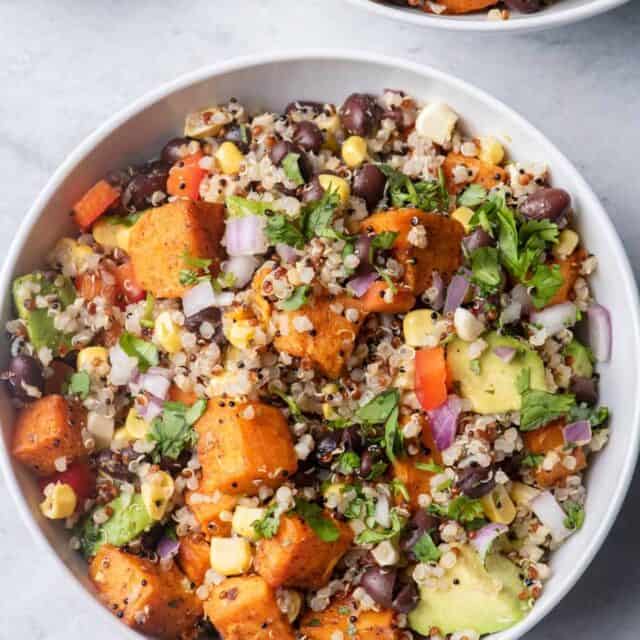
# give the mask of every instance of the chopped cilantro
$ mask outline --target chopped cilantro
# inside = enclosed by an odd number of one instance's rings
[[[499,261],[498,249],[491,247],[481,247],[471,253],[472,281],[490,292],[495,291],[500,285],[502,281],[502,273]]]
[[[323,510],[319,505],[312,503],[300,498],[296,499],[295,512],[300,515],[322,541],[327,542],[335,542],[341,536],[338,528],[334,522],[323,514]]]
[[[569,419],[572,423],[581,420],[589,420],[592,427],[598,427],[603,425],[609,418],[609,408],[606,406],[594,407],[590,407],[585,404],[573,406],[570,412]]]
[[[386,421],[392,412],[397,407],[399,400],[399,392],[395,389],[391,389],[383,392],[377,395],[366,404],[360,407],[355,414],[355,419],[360,422],[366,424],[380,424]]]
[[[155,303],[155,299],[153,295],[148,292],[146,296],[145,304],[142,317],[140,321],[141,326],[148,328],[154,328],[153,313]]]
[[[434,562],[439,560],[441,556],[441,553],[433,541],[429,533],[424,533],[418,540],[412,548],[413,553],[419,561],[424,563],[429,562]]]
[[[276,535],[280,525],[280,514],[278,513],[276,504],[272,504],[267,509],[263,517],[260,519],[252,523],[252,527],[258,538],[271,539]]]
[[[410,495],[408,490],[404,482],[397,478],[393,478],[390,483],[391,491],[393,495],[400,495],[407,503],[410,499]]]
[[[122,215],[113,215],[105,217],[105,220],[111,225],[123,225],[127,227],[131,227],[139,220],[142,215],[142,212],[135,212]]]
[[[457,199],[457,203],[459,206],[470,207],[474,207],[479,205],[487,198],[487,190],[482,186],[478,184],[472,184],[467,187]]]
[[[564,521],[565,527],[570,530],[578,530],[583,526],[585,518],[585,512],[584,507],[573,501],[569,500],[564,503],[564,509],[567,515]]]
[[[153,458],[157,461],[164,457],[176,460],[185,448],[194,446],[197,441],[197,435],[193,428],[193,424],[199,419],[206,409],[207,401],[203,399],[199,399],[190,407],[180,402],[164,402],[162,414],[152,421],[150,430],[147,439],[157,442]]]
[[[79,396],[82,400],[86,399],[90,391],[90,383],[91,383],[89,374],[85,371],[79,371],[72,374],[69,380],[67,391],[70,394]]]
[[[290,180],[297,186],[304,184],[304,179],[301,172],[299,164],[300,154],[294,153],[288,153],[282,161],[281,165],[286,177]]]
[[[151,366],[157,366],[159,361],[158,351],[155,345],[151,343],[141,339],[130,333],[124,332],[120,337],[119,342],[120,346],[127,355],[137,359],[139,369],[144,372]]]
[[[446,517],[450,519],[458,521],[464,524],[472,525],[477,521],[484,518],[484,513],[481,501],[461,495],[450,502],[447,507],[434,503],[429,506],[428,511],[442,517]]]
[[[234,195],[227,197],[225,201],[227,218],[237,218],[249,215],[264,215],[273,209],[273,203],[249,199]]]
[[[427,211],[447,211],[449,199],[444,177],[444,173],[440,170],[438,180],[413,182],[410,177],[386,164],[380,164],[378,168],[387,176],[386,193],[393,207],[406,207],[411,206]]]
[[[522,460],[521,464],[526,467],[537,468],[541,464],[544,459],[544,455],[530,453],[525,456]]]
[[[360,468],[360,456],[356,453],[352,451],[346,451],[339,455],[337,469],[339,473],[346,475],[351,475]]]
[[[564,281],[558,264],[550,266],[543,264],[537,267],[532,276],[527,283],[531,288],[530,293],[532,301],[535,307],[539,309],[547,305],[562,285]]]
[[[297,226],[283,214],[276,214],[269,217],[265,228],[265,232],[269,242],[273,245],[282,243],[295,248],[300,249],[305,246],[305,237]]]
[[[293,293],[285,300],[278,304],[279,308],[286,311],[294,311],[305,305],[308,301],[311,288],[310,284],[304,284],[295,288]]]
[[[416,462],[415,465],[416,469],[433,473],[441,473],[444,471],[444,467],[440,466],[433,462]]]
[[[344,234],[338,233],[332,226],[333,217],[340,202],[339,194],[336,191],[326,190],[321,199],[311,202],[304,207],[301,214],[302,224],[302,230],[305,237],[309,240],[316,236],[334,239],[345,239]]]
[[[380,527],[368,528],[360,532],[356,538],[356,544],[375,544],[395,537],[404,528],[405,522],[404,517],[400,516],[396,510],[392,508],[391,513],[391,527],[387,529],[381,529]]]

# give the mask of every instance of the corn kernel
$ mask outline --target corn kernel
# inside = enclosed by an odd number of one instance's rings
[[[132,228],[122,224],[111,224],[109,220],[101,219],[96,222],[92,229],[92,234],[95,241],[101,245],[112,248],[119,248],[128,253]]]
[[[232,175],[236,174],[240,171],[241,165],[245,157],[235,144],[227,141],[222,144],[218,149],[215,154],[218,164],[223,173],[227,175]]]
[[[332,497],[336,500],[339,501],[341,498],[346,486],[348,486],[344,483],[332,483],[325,487],[323,491],[323,495],[326,501]]]
[[[491,136],[487,136],[480,139],[480,147],[479,158],[481,161],[496,165],[498,165],[503,161],[505,153],[503,145],[495,138]]]
[[[405,317],[403,323],[403,329],[405,342],[412,347],[432,347],[437,346],[443,332],[444,326],[441,315],[433,310],[427,309],[420,309],[408,313]]]
[[[98,375],[106,375],[110,368],[107,349],[103,347],[86,347],[78,352],[76,364],[78,370],[86,371],[90,373],[94,372]]]
[[[97,263],[97,256],[89,246],[79,243],[73,239],[69,238],[61,238],[56,244],[52,252],[53,261],[62,264],[71,264],[75,272],[74,275],[83,273],[87,271]]]
[[[569,229],[565,229],[560,232],[557,244],[553,247],[552,252],[554,256],[560,259],[565,259],[575,251],[579,243],[579,235],[574,231]]]
[[[130,435],[132,439],[143,439],[147,434],[149,425],[138,413],[135,408],[131,408],[128,413],[124,427]]]
[[[238,349],[245,350],[249,348],[254,337],[256,328],[252,320],[246,319],[234,320],[226,317],[223,320],[223,334],[232,345]]]
[[[181,335],[180,328],[172,319],[170,311],[164,311],[158,315],[155,321],[153,336],[154,341],[162,347],[167,352],[172,354],[176,353],[182,349]]]
[[[155,520],[161,520],[164,516],[174,493],[174,482],[171,476],[162,470],[148,474],[141,483],[141,494],[143,502],[150,516]]]
[[[114,431],[113,441],[119,444],[129,443],[137,438],[132,437],[128,430],[124,426]]]
[[[451,215],[452,218],[459,222],[463,226],[466,233],[469,233],[471,229],[469,225],[471,219],[474,213],[470,208],[466,207],[458,207]]]
[[[77,504],[77,497],[75,491],[70,485],[63,483],[49,484],[45,490],[45,499],[40,505],[41,511],[46,518],[51,519],[64,519],[70,517],[75,511]]]
[[[503,485],[497,485],[495,489],[490,493],[481,498],[482,506],[485,514],[490,521],[502,524],[509,524],[515,519],[516,513],[516,509],[508,493]]]
[[[342,158],[349,168],[355,168],[361,165],[367,157],[367,144],[365,139],[360,136],[353,135],[345,140],[342,147]]]
[[[318,176],[318,180],[323,189],[327,191],[333,191],[337,192],[342,205],[346,205],[348,203],[350,196],[350,187],[348,182],[344,178],[329,174],[322,174]]]
[[[232,528],[233,532],[242,537],[254,541],[258,538],[253,526],[255,522],[263,518],[267,509],[256,507],[247,507],[242,505],[235,508],[232,520]]]
[[[326,402],[322,404],[322,408],[323,416],[326,420],[330,420],[330,421],[338,419],[339,417],[333,406]]]
[[[240,575],[246,572],[251,567],[252,559],[251,544],[244,538],[225,538],[215,537],[211,539],[210,548],[210,558],[211,568],[217,573],[224,576]]]
[[[319,128],[327,133],[336,134],[340,128],[341,124],[339,116],[336,114],[328,115],[322,114],[316,119],[316,123]]]
[[[510,487],[510,497],[519,505],[528,505],[540,492],[536,489],[520,482],[513,482]]]

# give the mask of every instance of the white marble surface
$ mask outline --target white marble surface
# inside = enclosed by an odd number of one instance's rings
[[[436,65],[486,89],[524,114],[566,152],[599,194],[617,226],[634,265],[640,266],[640,226],[637,221],[639,193],[637,150],[640,146],[640,2],[634,1],[612,13],[572,27],[534,35],[515,37],[456,35],[400,26],[359,12],[340,0],[137,0],[0,0],[0,158],[2,194],[0,201],[0,250],[6,249],[21,218],[38,191],[68,152],[111,113],[160,83],[206,63],[246,53],[305,46],[344,47],[378,51]],[[0,480],[0,640],[113,640],[113,635],[92,626],[90,614],[77,605],[76,590],[61,581],[52,564],[35,549]],[[640,556],[637,533],[640,517],[634,508],[640,499],[640,483],[638,479],[608,542],[578,586],[546,620],[527,636],[527,640],[555,640],[565,638],[635,640],[639,637]]]

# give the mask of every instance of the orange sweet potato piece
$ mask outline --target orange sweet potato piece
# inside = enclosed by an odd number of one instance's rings
[[[103,545],[89,566],[89,575],[101,599],[109,610],[129,626],[144,634],[169,640],[193,638],[196,624],[202,615],[202,603],[196,596],[184,574],[174,565],[168,570],[162,570],[159,565],[148,560],[122,551],[111,545]]]
[[[560,273],[563,279],[562,284],[548,303],[547,306],[551,306],[565,302],[570,300],[572,291],[580,272],[581,264],[587,256],[586,250],[580,248],[564,260],[556,260],[554,264],[558,265],[560,269]]]
[[[78,202],[74,205],[73,210],[74,218],[77,224],[84,230],[89,229],[93,223],[113,205],[117,201],[120,196],[120,191],[105,180],[100,180],[88,190]]]
[[[496,0],[440,0],[440,3],[447,7],[445,13],[450,14],[463,14],[481,10],[487,8],[496,4]]]
[[[14,429],[12,445],[12,455],[42,477],[55,473],[55,459],[66,457],[68,464],[86,455],[81,433],[85,418],[85,411],[81,406],[69,403],[60,395],[50,395],[37,400],[20,411]]]
[[[226,519],[221,519],[221,514],[225,512],[232,512],[236,505],[238,498],[235,496],[218,493],[211,495],[204,494],[199,492],[189,491],[185,493],[185,501],[199,523],[201,528],[201,532],[208,538],[213,536],[226,537],[231,534],[231,522]]]
[[[537,483],[542,487],[547,488],[561,484],[569,475],[573,475],[586,468],[586,457],[582,447],[577,447],[567,454],[576,458],[576,467],[572,470],[567,469],[562,462],[562,460],[555,464],[553,468],[547,471],[538,466],[535,472],[535,478]]]
[[[395,613],[391,610],[373,611],[367,611],[357,614],[355,608],[346,600],[337,600],[322,612],[307,611],[301,620],[300,629],[308,640],[333,640],[334,632],[342,632],[345,639],[353,637],[359,640],[400,640],[402,631],[397,626]],[[352,635],[350,630],[355,625],[356,634]],[[351,622],[354,617],[357,617],[355,623]]]
[[[197,451],[203,474],[199,490],[206,493],[219,491],[233,495],[244,494],[257,495],[260,485],[276,487],[297,470],[297,459],[287,422],[281,411],[274,407],[260,402],[237,402],[232,400],[212,399],[208,404],[207,410],[194,426],[199,436]]]
[[[340,537],[334,542],[326,542],[320,539],[311,527],[299,515],[288,515],[281,517],[278,533],[272,539],[263,539],[258,543],[255,559],[255,569],[273,589],[283,585],[305,589],[318,589],[327,583],[335,566],[351,544],[353,533],[349,526],[332,518],[325,512],[325,518],[331,518],[339,529]]]
[[[550,451],[556,449],[561,449],[565,444],[562,429],[566,421],[562,420],[556,420],[544,426],[532,431],[526,432],[522,434],[525,446],[527,450],[535,454],[545,454]]]
[[[414,509],[419,507],[419,496],[423,494],[431,495],[431,487],[430,483],[431,479],[435,474],[431,471],[420,469],[416,466],[416,463],[421,464],[433,463],[432,456],[419,455],[410,457],[406,456],[398,459],[393,463],[393,475],[405,485],[410,497],[410,504]]]
[[[465,229],[454,219],[433,213],[428,213],[418,209],[402,208],[376,213],[362,221],[361,229],[366,232],[380,233],[386,231],[394,231],[398,233],[392,249],[394,256],[404,267],[404,282],[412,290],[415,295],[419,295],[431,286],[433,272],[437,270],[446,283],[462,264],[463,258],[461,244]],[[414,223],[424,226],[427,236],[427,246],[423,248],[413,246],[409,241],[409,233]]]
[[[416,299],[410,289],[402,286],[397,286],[397,291],[390,302],[387,302],[385,293],[388,289],[388,283],[381,281],[377,281],[370,287],[361,299],[363,308],[368,312],[393,313],[404,313],[409,311],[414,307]]]
[[[479,184],[487,189],[491,189],[498,184],[505,181],[507,177],[506,171],[501,167],[482,161],[477,158],[472,158],[451,152],[446,157],[443,164],[443,169],[447,184],[448,191],[451,193],[458,193],[462,190],[469,184]],[[469,169],[474,173],[465,181],[460,183],[456,183],[453,177],[454,168],[461,165]]]
[[[169,400],[176,402],[181,402],[187,405],[191,405],[197,401],[198,397],[196,393],[192,391],[184,391],[176,385],[172,385],[169,390]]]
[[[180,538],[180,545],[177,557],[178,564],[186,576],[196,585],[201,585],[204,581],[205,575],[210,567],[210,546],[201,534],[192,534]]]
[[[340,296],[332,300],[324,297],[316,297],[298,310],[282,313],[279,319],[281,330],[272,343],[278,351],[283,351],[293,356],[310,359],[317,368],[329,378],[338,378],[345,363],[352,354],[358,332],[367,314],[363,309],[359,300],[345,296]],[[358,319],[353,323],[345,317],[344,312],[339,314],[330,308],[337,304],[342,305],[344,309],[353,308],[358,311]],[[295,329],[294,320],[301,316],[305,316],[312,322],[313,330],[300,332]]]
[[[189,287],[180,283],[180,272],[191,267],[185,263],[184,254],[198,258],[212,259],[212,272],[216,272],[221,252],[220,242],[224,229],[224,206],[216,203],[195,202],[181,199],[174,202],[146,211],[132,229],[129,251],[137,284],[143,289],[161,298],[182,296]]]
[[[243,576],[245,577],[230,578],[213,588],[211,594],[204,604],[204,613],[225,640],[295,640],[295,634],[290,624],[279,608],[274,591],[260,576]]]

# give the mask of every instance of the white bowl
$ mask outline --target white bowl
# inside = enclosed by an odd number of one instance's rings
[[[627,2],[629,0],[556,0],[553,5],[537,13],[523,14],[515,11],[507,21],[496,21],[487,19],[488,9],[466,15],[435,15],[414,9],[391,5],[384,0],[348,0],[354,5],[382,16],[410,24],[430,28],[438,28],[448,30],[494,32],[529,32],[567,25],[606,12]]]
[[[614,346],[612,363],[602,367],[601,400],[612,407],[613,417],[610,443],[596,458],[589,475],[586,524],[552,558],[554,574],[530,615],[514,628],[493,636],[493,640],[516,640],[540,620],[562,599],[588,566],[610,530],[628,488],[636,462],[640,431],[640,407],[638,397],[638,363],[640,359],[640,326],[636,286],[620,240],[597,198],[569,161],[536,129],[500,102],[476,88],[437,70],[368,53],[303,51],[250,57],[209,67],[183,77],[152,92],[114,116],[78,147],[55,173],[27,215],[5,261],[0,280],[4,296],[1,321],[6,322],[11,316],[10,286],[12,278],[42,265],[43,257],[63,233],[73,231],[68,212],[79,196],[110,169],[156,155],[166,140],[181,131],[184,115],[194,108],[235,97],[252,107],[280,110],[292,99],[328,100],[339,103],[353,91],[378,92],[387,87],[401,88],[422,99],[443,99],[461,114],[465,126],[472,132],[496,134],[507,141],[511,157],[549,163],[555,183],[571,192],[586,246],[600,257],[600,267],[592,282],[599,301],[613,311]],[[97,625],[112,625],[114,636],[140,639],[139,635],[123,626],[91,597],[85,562],[68,548],[68,536],[59,525],[43,519],[38,510],[39,491],[32,475],[9,457],[9,445],[14,411],[5,393],[0,398],[0,416],[4,445],[0,447],[0,463],[21,516],[43,550],[55,557],[62,574],[85,587],[77,604],[84,609],[94,607]],[[0,351],[7,360],[7,341],[3,336]]]

